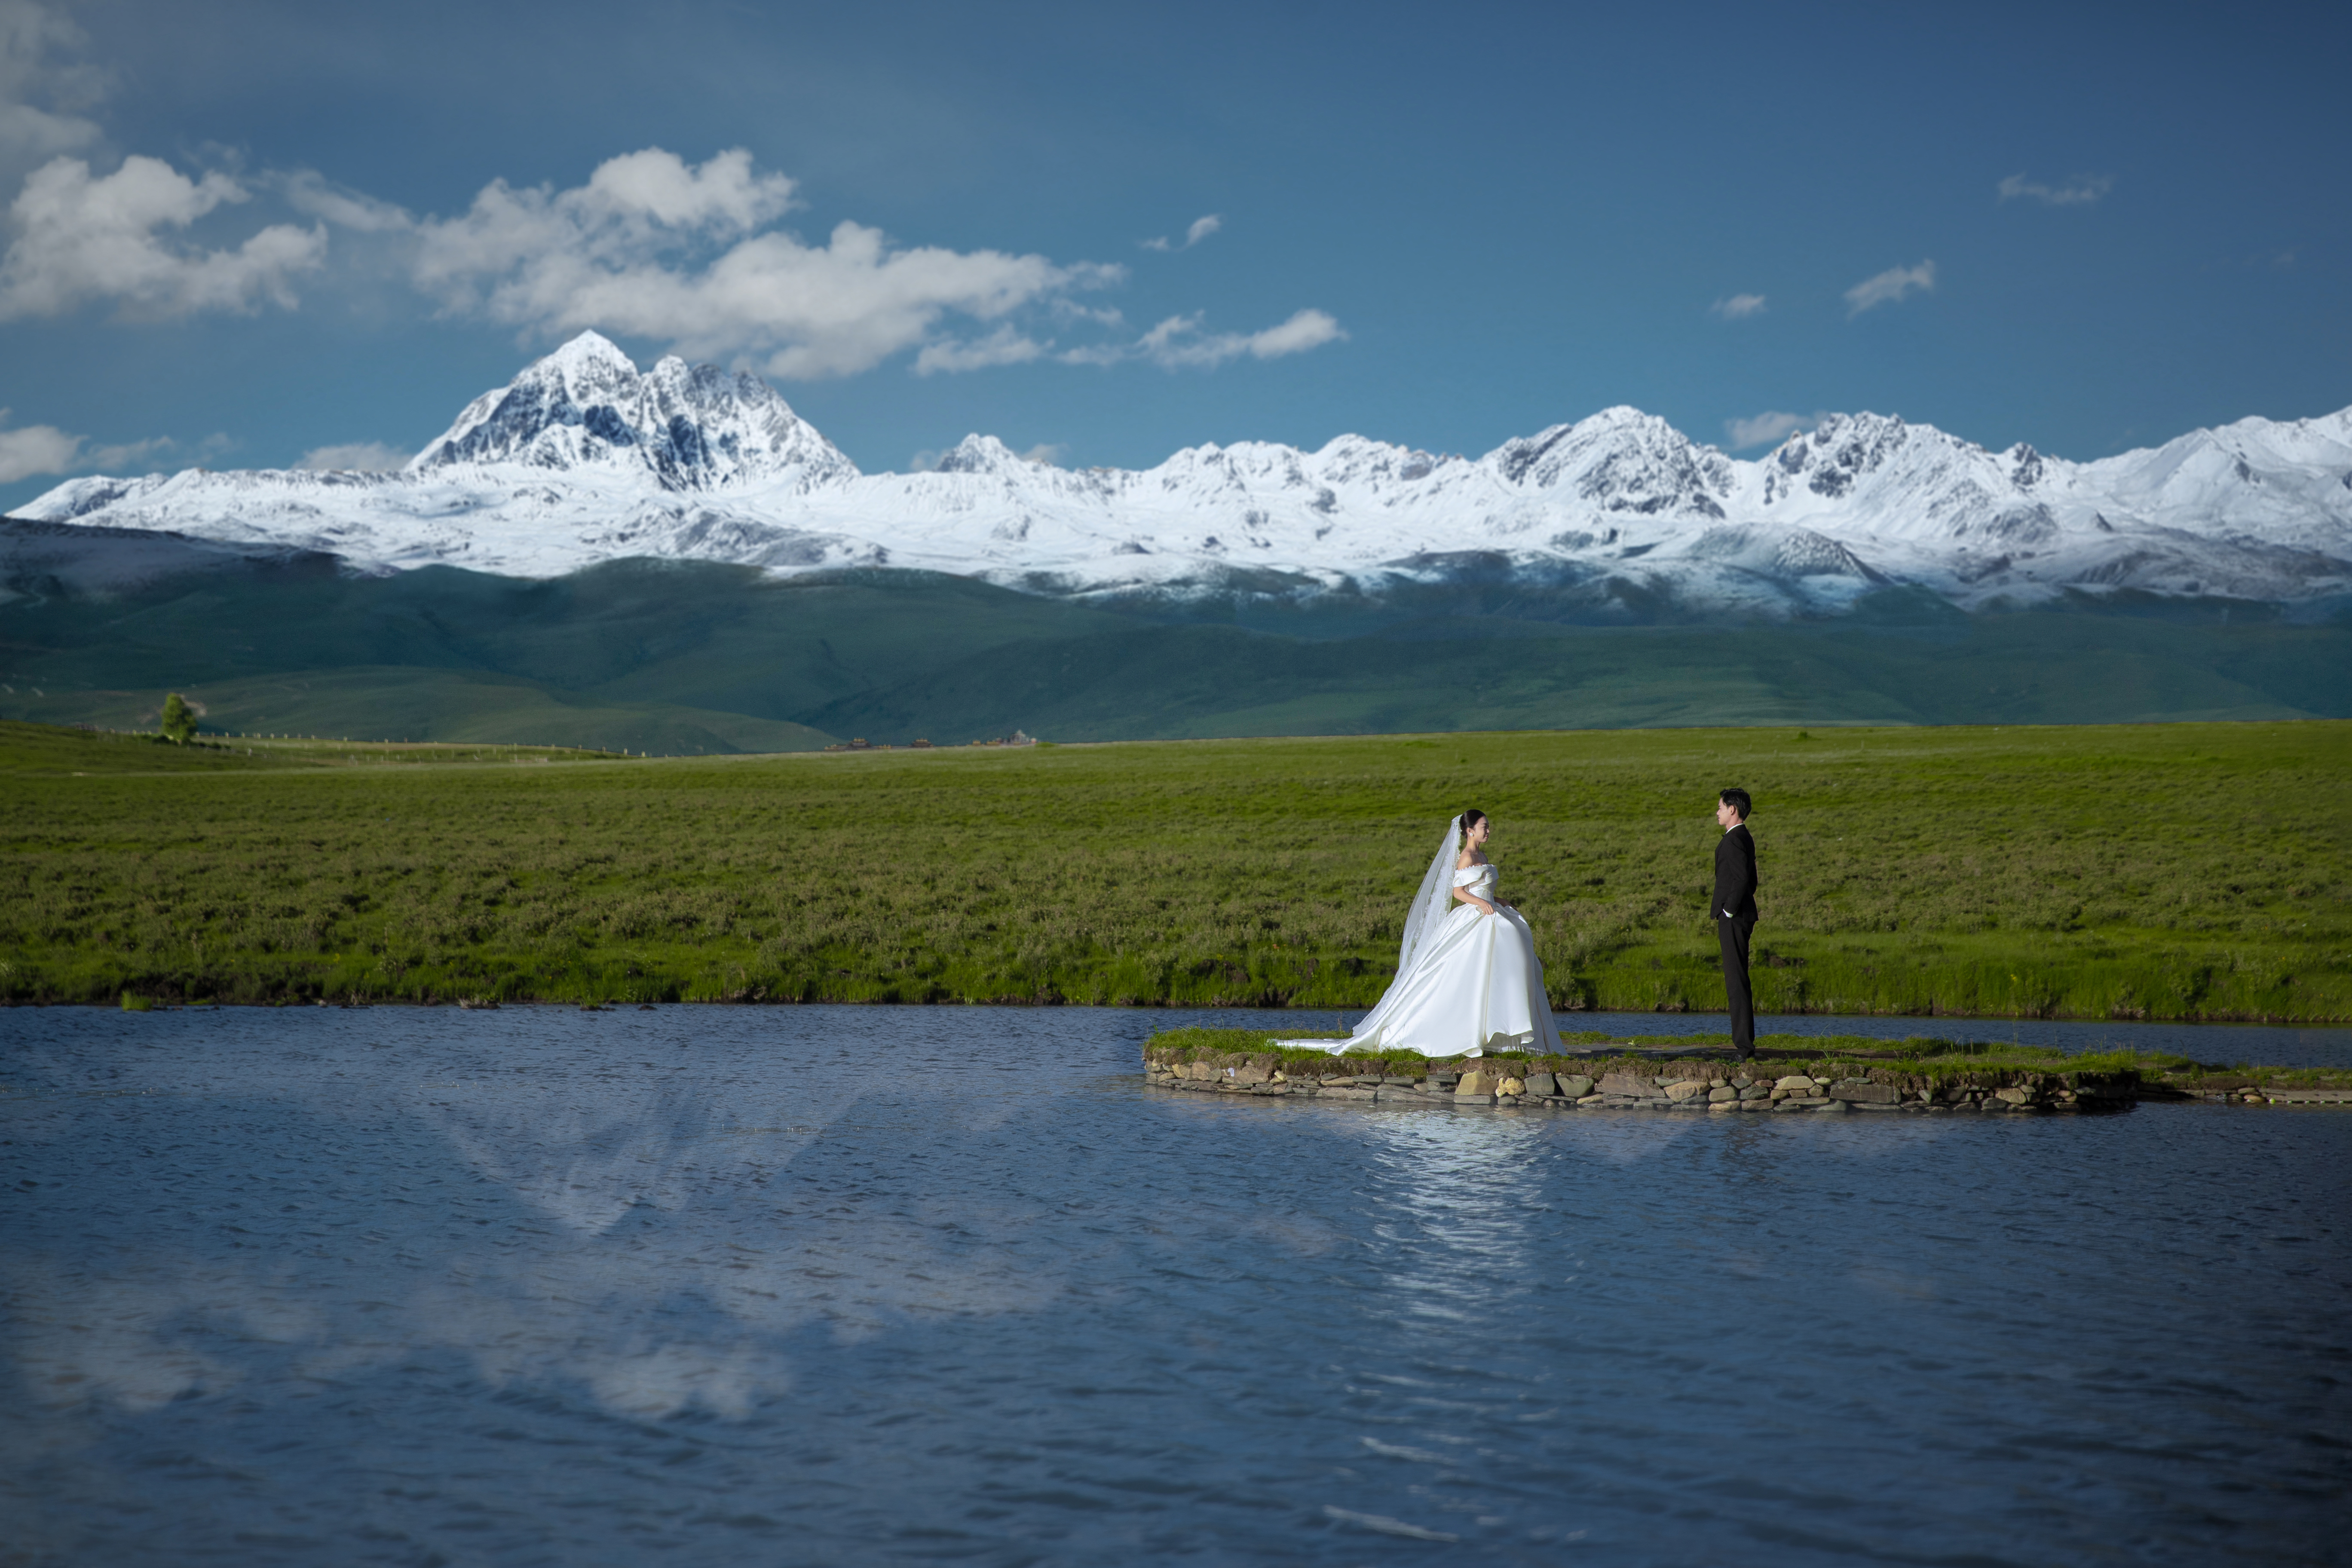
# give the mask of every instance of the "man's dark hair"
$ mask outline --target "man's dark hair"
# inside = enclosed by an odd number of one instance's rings
[[[1719,794],[1719,801],[1732,807],[1743,823],[1752,809],[1752,804],[1749,795],[1743,789],[1735,787],[1722,790]]]

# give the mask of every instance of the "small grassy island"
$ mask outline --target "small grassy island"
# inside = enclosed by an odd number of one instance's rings
[[[1393,973],[1400,918],[1446,819],[1472,804],[1494,815],[1503,890],[1533,927],[1554,1005],[1564,1012],[1715,1010],[1724,995],[1706,902],[1715,789],[1736,782],[1755,793],[1762,883],[1754,975],[1759,1013],[2322,1021],[2352,1020],[2352,847],[2339,797],[2352,769],[2352,721],[2319,721],[2101,727],[1634,731],[1236,740],[656,759],[552,748],[301,740],[198,732],[186,746],[0,722],[0,1002],[405,1000],[858,1002],[1367,1008]]]
[[[2175,1055],[2118,1051],[2067,1056],[2034,1048],[1915,1037],[1896,1041],[1855,1036],[1764,1036],[1753,1061],[1738,1062],[1727,1036],[1618,1037],[1594,1031],[1564,1036],[1559,1056],[1507,1053],[1474,1058],[1428,1058],[1407,1051],[1339,1057],[1313,1047],[1280,1047],[1265,1030],[1184,1028],[1154,1035],[1143,1046],[1144,1073],[1154,1088],[1254,1097],[1306,1098],[1421,1105],[1525,1106],[1541,1109],[1654,1109],[1729,1112],[1984,1111],[2012,1113],[2116,1110],[2143,1100],[2352,1106],[2352,1070],[2219,1067]],[[1287,1038],[1346,1038],[1342,1036],[1292,1035]]]

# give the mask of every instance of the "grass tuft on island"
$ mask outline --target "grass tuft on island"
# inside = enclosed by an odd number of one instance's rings
[[[2352,863],[2337,795],[2352,767],[2352,723],[2335,721],[2060,728],[1616,731],[1162,742],[646,761],[549,748],[410,747],[208,736],[191,748],[16,723],[0,727],[0,1002],[115,1003],[125,991],[167,1002],[548,1000],[1068,1004],[1364,1009],[1392,975],[1400,916],[1448,817],[1473,804],[1495,815],[1503,891],[1528,917],[1559,1009],[1678,1013],[1722,1005],[1716,942],[1704,908],[1717,786],[1754,791],[1763,885],[1754,978],[1761,1013],[2312,1021],[2352,1019]]]
[[[1904,1038],[1781,1034],[1759,1036],[1752,1072],[1759,1078],[1798,1075],[1823,1078],[1884,1078],[1922,1086],[2065,1075],[2126,1078],[2193,1094],[2223,1092],[2242,1087],[2352,1089],[2352,1068],[2294,1068],[2201,1063],[2182,1055],[2121,1048],[2070,1054],[2015,1044],[1915,1036]],[[1277,1039],[1346,1039],[1345,1035],[1264,1029],[1188,1027],[1155,1033],[1141,1047],[1146,1061],[1253,1062],[1297,1077],[1388,1074],[1413,1078],[1460,1071],[1471,1064],[1518,1077],[1536,1069],[1598,1077],[1612,1071],[1654,1071],[1665,1060],[1727,1062],[1731,1039],[1727,1033],[1631,1037],[1601,1032],[1562,1032],[1561,1040],[1574,1053],[1553,1056],[1511,1050],[1475,1058],[1430,1058],[1406,1049],[1339,1056],[1309,1047],[1276,1045]]]

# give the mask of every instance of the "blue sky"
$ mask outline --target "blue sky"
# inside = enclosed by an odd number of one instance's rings
[[[1,0],[0,504],[20,503],[70,472],[289,465],[319,451],[409,452],[527,360],[593,323],[646,363],[669,349],[761,371],[865,468],[900,468],[977,429],[1068,464],[1150,465],[1182,445],[1257,438],[1316,446],[1345,431],[1467,454],[1614,404],[1635,404],[1703,439],[1744,451],[1825,409],[1893,412],[1980,440],[2088,458],[2249,415],[2305,417],[2352,404],[2351,6],[1727,5],[1032,5],[332,4]]]

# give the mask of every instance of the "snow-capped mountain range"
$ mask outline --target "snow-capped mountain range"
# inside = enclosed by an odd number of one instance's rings
[[[618,557],[648,556],[744,563],[783,574],[856,565],[929,569],[1058,595],[1180,595],[1240,586],[1292,596],[1499,573],[1611,601],[1665,598],[1696,609],[1777,614],[1832,611],[1876,585],[1916,583],[1964,605],[2043,599],[2071,588],[2296,602],[2352,590],[2352,408],[2292,424],[2254,418],[2092,463],[2068,463],[2021,446],[1994,453],[1929,426],[1872,414],[1832,416],[1759,460],[1735,459],[1632,407],[1612,408],[1471,457],[1439,456],[1347,435],[1313,452],[1265,442],[1185,448],[1150,470],[1066,469],[1024,460],[993,437],[971,435],[929,472],[866,475],[760,379],[666,358],[644,374],[614,344],[588,331],[480,398],[398,473],[238,471],[72,479],[16,515],[328,552],[363,570],[442,564],[540,578]]]

